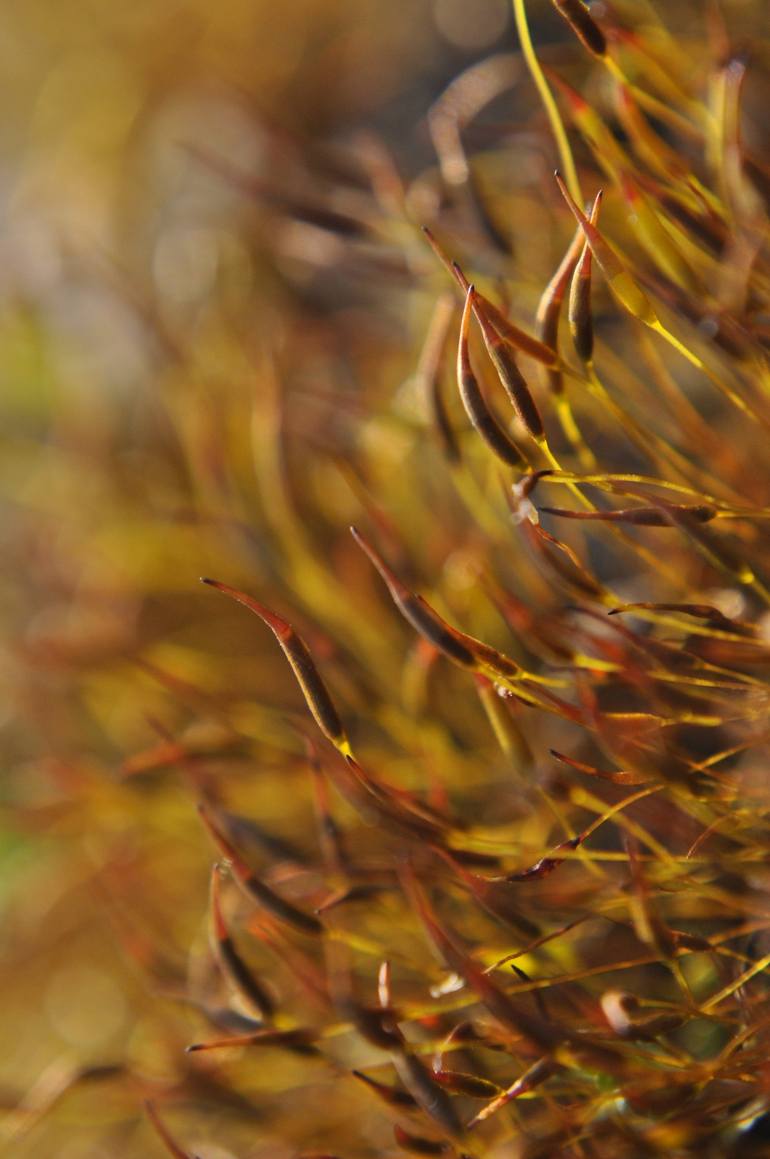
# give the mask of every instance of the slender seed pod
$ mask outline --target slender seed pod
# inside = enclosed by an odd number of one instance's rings
[[[703,554],[711,563],[742,584],[753,584],[756,578],[754,572],[736,545],[715,535],[712,530],[701,527],[703,520],[698,518],[690,509],[666,505],[665,510],[671,522],[688,534]]]
[[[521,669],[514,661],[490,646],[452,627],[420,596],[409,591],[373,547],[356,528],[351,527],[351,533],[383,578],[395,603],[404,616],[420,634],[451,659],[462,666],[477,671],[491,672],[500,677],[511,679],[521,676]]]
[[[308,914],[279,896],[256,875],[240,857],[229,841],[212,819],[206,806],[201,804],[198,808],[200,817],[211,836],[231,865],[236,879],[248,897],[274,916],[304,934],[318,936],[324,932],[323,924],[316,918]]]
[[[443,1142],[429,1139],[409,1133],[396,1124],[393,1129],[395,1139],[398,1145],[404,1150],[415,1154],[432,1156],[446,1154],[449,1150],[448,1144]]]
[[[474,289],[469,285],[462,317],[458,347],[457,366],[457,378],[460,395],[466,412],[474,428],[492,452],[508,466],[525,467],[524,459],[515,444],[488,408],[471,367],[468,345],[468,335]]]
[[[589,8],[580,0],[553,0],[554,6],[560,14],[567,22],[584,47],[596,57],[603,58],[607,52],[607,43],[605,35],[590,13]]]
[[[433,1072],[436,1081],[443,1087],[455,1093],[478,1099],[490,1099],[500,1094],[500,1087],[490,1080],[471,1074],[449,1070],[440,1069]]]
[[[195,1053],[248,1046],[270,1046],[282,1048],[292,1053],[305,1056],[316,1056],[319,1052],[314,1043],[315,1035],[311,1030],[301,1027],[284,1030],[272,1028],[265,1028],[249,1033],[231,1036],[226,1038],[191,1044],[185,1048],[186,1053]]]
[[[551,1058],[542,1058],[538,1060],[507,1089],[480,1111],[467,1125],[469,1130],[484,1121],[514,1099],[528,1092],[551,1076],[558,1069],[556,1064]]]
[[[578,227],[566,252],[557,269],[540,298],[536,314],[536,324],[539,336],[545,344],[557,351],[560,314],[567,286],[571,278],[583,246],[583,231]],[[554,395],[562,395],[564,388],[563,374],[557,369],[548,369],[546,376],[547,384]]]
[[[367,1086],[387,1105],[402,1109],[415,1110],[418,1105],[413,1096],[407,1091],[378,1081],[359,1070],[354,1070],[350,1073],[361,1082]]]
[[[546,366],[553,367],[558,365],[558,355],[552,347],[518,327],[505,316],[487,297],[476,290],[476,298],[500,336],[521,352]],[[458,262],[450,260],[429,228],[423,225],[422,232],[441,263],[458,284],[466,295],[470,284]]]
[[[649,784],[649,777],[633,771],[626,770],[604,771],[599,769],[594,766],[580,762],[561,753],[551,748],[549,753],[558,761],[590,777],[596,777],[614,784],[635,786]]]
[[[272,631],[290,664],[309,708],[321,731],[340,751],[350,752],[349,745],[344,727],[326,687],[304,642],[286,620],[269,610],[248,595],[214,579],[202,578],[201,582],[213,587],[240,603],[256,614]]]
[[[641,507],[608,511],[577,511],[541,505],[540,511],[555,516],[587,521],[624,522],[638,526],[673,527],[676,517],[688,517],[699,523],[708,522],[716,517],[717,511],[713,506],[705,505],[679,506],[666,504],[653,507]]]
[[[651,171],[667,180],[672,177],[680,179],[687,175],[687,166],[680,155],[673,150],[659,135],[654,132],[636,103],[627,85],[618,82],[616,89],[616,108],[621,122],[635,152]]]
[[[559,360],[556,351],[550,346],[522,330],[513,323],[487,298],[476,290],[475,295],[478,303],[501,338],[522,353],[545,366],[550,368],[557,367]]]
[[[460,946],[435,917],[415,879],[412,872],[405,876],[405,887],[430,939],[445,961],[448,967],[465,980],[494,1017],[510,1030],[522,1035],[534,1045],[542,1049],[553,1050],[563,1043],[570,1032],[525,1010],[518,1001],[499,988],[492,980]]]
[[[423,391],[432,425],[438,436],[447,459],[453,463],[459,462],[460,454],[456,436],[452,428],[441,392],[442,362],[454,308],[452,295],[446,291],[436,302],[416,371],[416,378]]]
[[[592,151],[597,165],[613,184],[617,183],[622,170],[630,168],[630,161],[626,152],[599,113],[595,105],[584,97],[556,73],[549,69],[545,69],[549,79],[559,92],[568,109],[571,120]]]
[[[266,1020],[271,1018],[274,1012],[274,1003],[266,990],[258,981],[240,956],[234,945],[225,922],[220,899],[220,869],[215,865],[212,871],[210,892],[212,949],[222,971],[249,1006],[258,1016]]]
[[[658,321],[656,312],[650,300],[632,276],[625,268],[614,251],[583,212],[571,196],[558,171],[556,180],[561,192],[582,230],[595,258],[619,302],[635,317],[647,325],[654,326]]]
[[[582,252],[572,277],[568,310],[568,320],[576,352],[581,360],[587,365],[591,364],[593,357],[594,336],[591,303],[592,252],[588,242],[584,241]],[[591,223],[595,225],[598,219],[602,196],[602,190],[597,192],[590,216]]]
[[[417,1057],[404,1048],[400,1051],[393,1051],[391,1056],[393,1064],[401,1081],[420,1107],[451,1136],[456,1137],[462,1133],[461,1124],[452,1102],[446,1092],[434,1079],[431,1073]]]
[[[517,365],[508,345],[495,330],[476,293],[472,291],[471,296],[474,312],[481,329],[487,351],[496,369],[501,382],[516,412],[529,434],[539,443],[544,437],[544,429],[541,416],[527,383]]]
[[[650,610],[660,612],[669,611],[708,621],[707,627],[741,636],[755,637],[756,631],[755,627],[747,622],[729,617],[716,607],[706,604],[667,602],[636,602],[620,605],[607,611],[609,616],[636,610]]]
[[[446,655],[460,665],[470,668],[475,668],[475,658],[470,648],[466,646],[451,627],[418,596],[410,592],[386,564],[382,558],[355,527],[351,527],[351,533],[356,541],[362,548],[384,580],[393,600],[408,622],[425,638]]]
[[[641,190],[628,174],[621,174],[621,185],[624,197],[628,206],[629,216],[642,243],[663,274],[678,286],[697,296],[699,287],[696,280],[657,213]]]
[[[351,991],[349,978],[343,982],[337,977],[332,986],[332,991],[335,995],[334,1002],[341,1017],[349,1021],[361,1037],[368,1043],[382,1050],[390,1052],[401,1048],[403,1038],[395,1020],[393,1011],[365,1005],[358,1000]]]

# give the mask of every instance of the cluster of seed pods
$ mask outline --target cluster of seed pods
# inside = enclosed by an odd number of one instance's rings
[[[538,60],[521,0],[514,5],[525,60],[546,106],[542,151],[558,163],[542,194],[560,231],[553,275],[538,296],[499,244],[489,204],[469,183],[466,219],[437,208],[430,222],[414,221],[395,177],[357,229],[407,248],[428,330],[420,356],[410,355],[421,410],[402,420],[401,441],[430,447],[431,477],[414,461],[395,480],[360,443],[348,462],[362,497],[355,528],[337,531],[328,561],[312,548],[282,471],[271,476],[288,565],[284,607],[296,607],[298,624],[222,579],[203,580],[270,629],[298,685],[286,758],[313,804],[316,825],[292,856],[259,859],[242,837],[260,818],[237,817],[204,788],[199,813],[214,859],[210,899],[211,951],[230,1014],[200,1002],[220,1031],[189,1046],[200,1059],[293,1056],[291,1068],[345,1113],[336,1137],[314,1115],[296,1078],[260,1110],[297,1156],[355,1159],[384,1154],[515,1157],[750,1154],[767,1112],[766,873],[770,567],[766,449],[770,410],[767,166],[742,143],[740,109],[746,65],[730,53],[676,73],[678,43],[640,2],[638,27],[605,4],[597,17],[579,0],[553,2],[588,57],[591,100]],[[147,1112],[168,1152],[184,1157],[183,1126],[173,1135],[154,1102]],[[243,619],[257,650],[272,647],[255,622]]]

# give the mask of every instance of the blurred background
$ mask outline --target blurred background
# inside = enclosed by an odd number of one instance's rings
[[[491,55],[490,95],[467,143],[477,157],[491,218],[459,234],[468,253],[478,232],[494,228],[515,251],[524,312],[531,311],[568,233],[544,239],[556,194],[543,190],[553,167],[532,87],[522,70],[508,0],[284,0],[179,0],[28,0],[2,4],[0,150],[0,522],[3,642],[0,669],[3,768],[0,790],[0,1001],[5,1047],[0,1056],[0,1153],[16,1159],[130,1159],[163,1153],[141,1113],[141,1099],[171,1091],[204,1105],[222,1076],[214,1069],[189,1074],[182,1049],[197,1029],[180,1005],[189,947],[204,945],[209,855],[195,818],[195,799],[173,759],[205,754],[205,777],[228,780],[229,797],[287,837],[305,830],[311,806],[277,777],[295,743],[282,711],[300,707],[290,676],[264,638],[196,582],[205,573],[243,584],[293,611],[320,657],[335,652],[317,622],[352,646],[342,591],[328,587],[317,562],[326,558],[352,591],[361,573],[348,557],[344,528],[386,479],[393,510],[409,510],[410,495],[397,473],[410,456],[429,497],[438,460],[409,386],[431,302],[413,287],[414,274],[442,283],[417,235],[416,222],[433,218],[441,199],[429,112],[456,75]],[[211,1111],[196,1136],[207,1158],[294,1154],[291,1138],[243,1123],[223,1143]],[[548,3],[529,5],[544,59],[584,70],[567,30]],[[367,487],[345,472],[349,451],[361,442],[378,453]],[[401,521],[405,537],[446,558],[441,529]],[[736,40],[757,29],[756,10],[737,2],[726,6]],[[683,29],[706,16],[706,5],[678,2],[665,14]],[[469,581],[460,552],[452,573],[459,602]],[[248,1072],[249,1091],[270,1087],[268,1077]],[[370,637],[371,655],[391,663]]]

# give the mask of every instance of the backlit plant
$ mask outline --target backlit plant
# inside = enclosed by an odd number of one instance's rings
[[[200,375],[194,407],[177,383],[170,402],[190,479],[188,506],[171,520],[196,527],[205,589],[186,588],[184,642],[120,643],[122,688],[139,679],[166,699],[144,721],[153,738],[125,757],[119,784],[97,790],[82,770],[78,793],[112,795],[135,819],[99,881],[121,953],[139,972],[164,1056],[155,1073],[149,1046],[122,1062],[137,1107],[146,1101],[146,1154],[357,1158],[385,1154],[516,1157],[762,1154],[768,1134],[768,720],[770,664],[768,170],[746,92],[758,82],[715,6],[704,6],[698,27],[676,36],[643,0],[616,5],[553,0],[572,39],[569,53],[544,66],[533,46],[523,0],[513,0],[523,58],[542,103],[504,125],[482,116],[525,76],[506,56],[476,64],[452,84],[427,117],[438,165],[407,182],[382,143],[370,137],[302,168],[307,192],[257,187],[214,143],[197,161],[258,204],[276,292],[249,318],[227,319],[242,388],[222,401]],[[194,376],[195,356],[181,351],[178,364]]]

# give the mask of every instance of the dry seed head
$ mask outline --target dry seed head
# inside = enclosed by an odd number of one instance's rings
[[[310,710],[323,734],[340,750],[349,751],[346,733],[329,693],[304,642],[287,622],[249,596],[219,581],[202,577],[201,582],[217,589],[255,613],[271,629],[289,662]]]
[[[584,241],[583,248],[572,277],[568,311],[570,329],[577,354],[586,365],[592,363],[594,341],[591,299],[592,252],[588,242]],[[602,197],[601,189],[596,195],[590,217],[591,223],[595,226],[598,220]]]
[[[596,57],[603,58],[607,51],[607,43],[605,35],[592,16],[587,5],[580,0],[552,0],[556,8],[570,26],[583,45]]]
[[[524,460],[516,445],[494,416],[487,406],[471,366],[468,345],[468,333],[474,293],[473,286],[469,286],[463,311],[459,338],[457,362],[457,376],[459,391],[466,413],[474,428],[493,453],[506,465],[520,468],[524,466]]]
[[[486,348],[498,374],[500,380],[517,414],[528,433],[536,440],[542,440],[544,433],[543,423],[535,401],[508,345],[495,330],[475,292],[469,293],[476,318],[481,328]]]
[[[635,317],[647,325],[652,326],[657,322],[657,316],[650,300],[628,271],[624,267],[615,253],[596,228],[585,215],[571,196],[558,171],[555,176],[561,192],[582,230],[593,255],[605,276],[611,289],[621,304]]]

